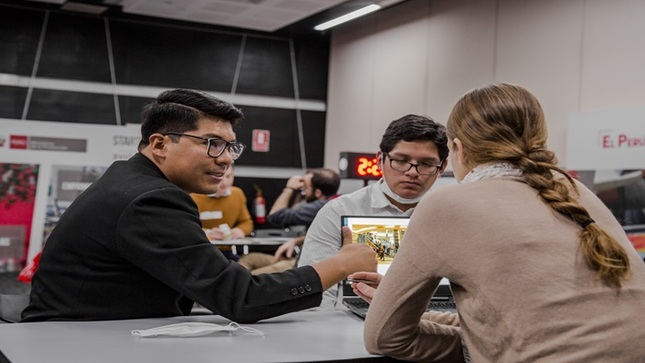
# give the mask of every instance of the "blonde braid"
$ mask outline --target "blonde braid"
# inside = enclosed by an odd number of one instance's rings
[[[571,194],[571,190],[578,195],[578,190],[573,180],[566,171],[558,167],[554,153],[546,148],[547,133],[543,110],[536,97],[523,87],[509,84],[493,84],[472,90],[463,96],[454,106],[447,123],[447,132],[449,139],[458,138],[462,141],[465,158],[472,166],[492,162],[508,162],[518,166],[522,170],[526,183],[537,191],[541,199],[555,211],[579,224],[582,228],[578,234],[584,256],[588,264],[597,274],[598,278],[609,284],[620,287],[623,280],[628,278],[630,266],[626,251],[601,228],[595,224],[589,213]],[[562,175],[564,179],[555,177],[554,174]]]

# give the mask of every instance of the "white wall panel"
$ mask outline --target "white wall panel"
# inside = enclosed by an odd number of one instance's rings
[[[440,123],[445,124],[452,108],[457,99],[470,89],[493,81],[495,41],[495,0],[482,0],[478,1],[462,0],[434,0],[429,20],[428,67],[428,83],[427,92],[428,106],[427,113]]]
[[[328,93],[328,102],[334,105],[327,109],[327,120],[325,154],[325,166],[336,169],[340,151],[354,151],[359,152],[376,151],[376,147],[372,141],[378,133],[377,127],[372,123],[373,103],[373,80],[375,69],[375,60],[378,55],[376,44],[377,40],[372,40],[371,35],[374,31],[375,26],[371,17],[367,20],[348,24],[343,27],[344,31],[333,37],[330,58],[334,60],[336,67],[330,67],[329,74],[329,86],[339,91]]]
[[[378,56],[375,60],[374,89],[374,122],[381,127],[375,142],[378,143],[384,130],[391,121],[411,113],[418,114],[425,114],[426,106],[425,95],[428,76],[425,67],[428,61],[427,22],[427,8],[422,6],[417,8],[412,12],[408,10],[409,4],[403,4],[386,15],[377,17],[379,43],[375,44]]]
[[[584,54],[582,69],[581,111],[587,111],[641,106],[645,104],[645,1],[639,0],[586,0]]]
[[[332,31],[327,121],[328,133],[326,144],[325,165],[335,168],[339,151],[359,148],[374,150],[388,121],[379,116],[393,116],[397,113],[424,113],[444,124],[452,106],[459,96],[478,85],[494,82],[508,82],[522,84],[536,94],[545,109],[549,130],[549,147],[555,151],[561,161],[566,160],[566,122],[571,114],[582,111],[644,106],[645,62],[645,2],[641,0],[411,0]],[[420,56],[427,53],[425,62],[394,56],[398,53]],[[424,101],[418,101],[419,92],[423,93]],[[423,104],[426,109],[419,111],[418,104]],[[382,74],[384,68],[392,73]]]
[[[499,9],[495,82],[503,82],[516,83],[526,87],[538,97],[545,111],[549,134],[548,144],[562,162],[565,158],[566,121],[570,113],[578,111],[579,103],[580,81],[581,48],[584,8],[584,0],[532,0],[528,1],[504,0],[500,2]]]

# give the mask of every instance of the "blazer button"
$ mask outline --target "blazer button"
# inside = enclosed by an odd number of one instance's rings
[[[295,287],[290,290],[291,294],[291,295],[296,296],[298,293],[298,289],[296,289]]]
[[[305,288],[302,286],[301,285],[298,289],[299,293],[302,294],[305,292]]]
[[[308,292],[310,292],[312,289],[310,285],[305,285],[305,290]]]

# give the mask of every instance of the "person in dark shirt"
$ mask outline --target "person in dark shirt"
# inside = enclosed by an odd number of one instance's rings
[[[273,204],[267,219],[270,224],[283,228],[286,228],[291,226],[302,225],[309,227],[318,211],[327,201],[335,196],[340,184],[340,176],[335,171],[325,168],[309,169],[306,174],[293,176],[289,178],[284,189]]]
[[[306,228],[310,226],[319,210],[330,200],[337,196],[337,192],[340,185],[340,175],[333,170],[325,168],[309,169],[306,174],[293,176],[287,180],[286,186],[273,204],[267,219],[273,225],[283,228],[302,225]],[[252,252],[241,257],[239,262],[254,274],[281,272],[294,267],[297,261],[297,249],[303,245],[304,235],[291,239],[280,246],[273,255],[259,252]]]
[[[208,94],[192,90],[177,89],[163,92],[142,111],[141,138],[137,154],[128,160],[114,162],[103,175],[77,198],[62,216],[43,249],[39,267],[33,278],[29,305],[22,311],[22,321],[128,319],[188,315],[195,302],[217,314],[234,321],[247,323],[317,306],[321,301],[323,291],[353,272],[376,269],[375,254],[367,247],[351,243],[351,232],[345,231],[347,244],[339,255],[312,266],[290,270],[280,274],[254,276],[242,266],[227,259],[207,238],[201,227],[197,206],[188,193],[214,194],[227,169],[243,152],[245,146],[237,141],[232,127],[244,119],[241,110]]]

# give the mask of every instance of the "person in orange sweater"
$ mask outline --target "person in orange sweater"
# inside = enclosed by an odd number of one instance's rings
[[[191,194],[192,199],[194,200],[198,207],[201,223],[210,241],[241,238],[250,235],[254,228],[253,222],[247,206],[247,200],[245,195],[241,188],[233,186],[234,178],[233,165],[226,172],[223,179],[220,183],[216,193],[206,195],[202,194]],[[238,255],[233,253],[231,246],[223,245],[217,245],[218,249],[228,258],[235,261],[239,259]]]

